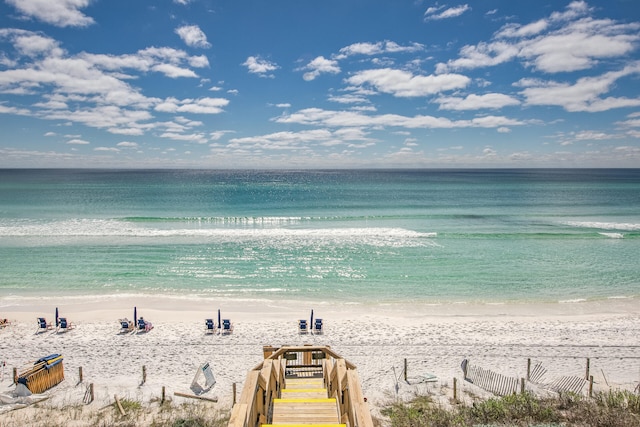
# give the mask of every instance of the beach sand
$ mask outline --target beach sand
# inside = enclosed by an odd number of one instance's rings
[[[12,367],[21,368],[46,355],[57,353],[64,355],[65,380],[47,393],[49,398],[38,406],[56,408],[81,405],[88,384],[94,384],[95,401],[82,410],[97,410],[114,402],[114,395],[146,404],[159,400],[163,385],[174,404],[191,400],[174,396],[174,392],[191,393],[190,385],[201,364],[210,363],[217,382],[205,396],[218,398],[215,408],[223,410],[231,408],[234,382],[239,396],[247,372],[263,360],[263,345],[326,345],[357,366],[364,393],[375,416],[381,407],[396,399],[407,400],[419,393],[433,392],[445,401],[452,397],[453,379],[457,379],[459,399],[467,401],[492,395],[463,379],[462,360],[513,378],[525,378],[528,358],[546,367],[548,380],[564,376],[585,377],[587,358],[595,390],[624,389],[633,391],[640,381],[640,306],[635,299],[614,299],[597,302],[580,301],[562,304],[469,305],[463,304],[409,306],[380,305],[376,306],[314,304],[267,301],[210,301],[188,298],[120,296],[116,298],[51,298],[4,303],[0,316],[12,320],[12,325],[0,330],[0,362],[4,362],[0,393],[12,392]],[[65,333],[45,332],[36,335],[36,316],[53,321],[55,307],[77,327]],[[139,315],[152,322],[155,328],[147,333],[120,335],[118,319],[132,316],[135,305]],[[234,332],[229,335],[205,335],[204,318],[217,318],[217,308],[234,323]],[[297,328],[298,319],[309,318],[312,307],[316,318],[323,318],[325,329],[324,335],[299,335]],[[0,425],[11,425],[14,419],[28,419],[31,408],[9,411],[0,404]],[[405,382],[403,372],[406,359],[409,382]],[[143,365],[146,370],[146,382],[142,383]],[[83,381],[79,384],[79,367],[83,373]]]

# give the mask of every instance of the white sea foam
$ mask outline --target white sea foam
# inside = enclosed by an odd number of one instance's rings
[[[620,230],[633,231],[640,230],[640,224],[636,223],[626,223],[606,222],[584,221],[568,221],[562,223],[565,225],[581,228],[606,229],[604,230]]]
[[[152,227],[147,224],[141,224],[105,219],[72,219],[68,220],[47,222],[26,220],[7,223],[0,225],[0,237],[7,237],[47,239],[54,243],[74,238],[107,238],[111,237],[128,238],[190,238],[213,239],[217,242],[266,241],[275,243],[294,240],[300,242],[310,241],[316,244],[335,244],[343,242],[395,247],[435,245],[430,239],[437,237],[437,233],[428,233],[393,227],[370,227],[322,228],[242,227],[233,228],[223,227],[165,228]]]
[[[624,238],[624,234],[620,233],[610,232],[599,232],[598,234],[602,235],[602,236],[616,239],[620,239]]]

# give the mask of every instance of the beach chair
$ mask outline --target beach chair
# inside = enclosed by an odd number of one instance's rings
[[[222,326],[221,333],[224,334],[231,334],[233,331],[233,325],[229,319],[223,319],[222,322]]]
[[[319,318],[317,319],[315,319],[313,327],[313,334],[319,335],[324,333],[323,328],[323,320]]]
[[[37,333],[44,332],[53,329],[53,325],[51,323],[47,323],[46,319],[44,318],[37,318],[38,328],[36,332]]]
[[[119,319],[120,324],[121,326],[120,333],[128,333],[133,331],[134,329],[134,323],[126,318],[122,319]]]
[[[214,320],[212,319],[205,319],[205,333],[208,334],[213,334],[216,332]]]
[[[70,330],[75,328],[75,325],[68,321],[67,318],[59,318],[59,321],[58,326],[56,331],[59,332],[66,332]]]
[[[5,319],[0,319],[0,328],[3,328],[11,325],[11,323],[8,319],[4,318]]]
[[[306,319],[300,319],[298,324],[299,334],[307,334],[308,332],[308,324]]]
[[[143,332],[148,332],[153,329],[153,327],[152,323],[145,320],[141,317],[138,320],[138,333]]]

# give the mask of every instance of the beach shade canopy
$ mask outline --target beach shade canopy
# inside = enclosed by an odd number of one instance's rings
[[[59,312],[58,307],[56,307],[55,312],[55,320],[56,328],[59,324]]]

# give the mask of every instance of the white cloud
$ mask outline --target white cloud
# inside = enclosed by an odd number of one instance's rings
[[[425,115],[418,115],[411,117],[395,114],[367,115],[357,111],[341,111],[325,110],[317,108],[307,108],[291,114],[283,115],[273,120],[278,123],[289,124],[296,124],[334,128],[335,127],[353,127],[362,128],[371,127],[375,128],[396,127],[411,129],[442,129],[465,128],[497,128],[503,126],[518,126],[526,124],[522,121],[501,116],[485,116],[467,120],[454,120],[444,117],[437,117]]]
[[[270,73],[280,68],[277,64],[263,59],[258,56],[249,56],[245,62],[242,65],[246,66],[249,72],[249,73],[261,75],[259,76],[263,77],[275,77]]]
[[[326,129],[315,129],[298,132],[292,132],[288,131],[258,136],[242,138],[234,138],[229,141],[228,147],[232,148],[236,148],[270,150],[299,150],[307,148],[306,144],[311,144],[332,145],[336,143],[340,143],[339,139],[330,131]]]
[[[459,58],[437,65],[438,72],[445,72],[449,70],[470,69],[498,65],[517,58],[521,59],[524,65],[546,73],[568,72],[588,69],[598,64],[600,60],[624,56],[633,51],[640,40],[640,23],[620,23],[607,19],[596,19],[588,15],[593,11],[584,2],[575,0],[562,12],[554,12],[547,18],[524,25],[508,24],[495,33],[492,41],[464,46],[459,53]]]
[[[640,98],[610,97],[603,97],[603,95],[610,91],[618,79],[628,76],[640,74],[640,61],[629,65],[621,70],[609,72],[596,77],[584,77],[579,79],[573,84],[549,81],[531,80],[523,79],[517,84],[524,88],[521,93],[525,98],[525,105],[548,105],[559,106],[570,112],[586,111],[591,112],[598,112],[616,108],[640,106]]]
[[[425,20],[438,20],[452,18],[457,17],[472,9],[468,4],[463,4],[465,5],[461,5],[449,8],[445,6],[435,7],[429,7],[426,11],[424,15]]]
[[[118,147],[129,148],[133,149],[138,148],[138,144],[134,142],[124,141],[123,141],[115,145]]]
[[[223,108],[229,104],[229,100],[222,98],[207,98],[191,99],[187,99],[179,100],[175,98],[168,98],[156,105],[155,110],[160,112],[171,113],[187,113],[210,114],[218,114],[224,112]]]
[[[91,0],[6,0],[7,3],[12,5],[20,12],[27,17],[32,17],[55,26],[62,27],[83,27],[88,26],[94,23],[93,19],[85,15],[79,10],[88,6]]]
[[[161,133],[160,137],[175,140],[189,142],[194,142],[200,144],[204,144],[208,142],[205,134],[203,133],[185,134],[173,132],[166,132],[162,134]]]
[[[388,53],[411,53],[424,50],[424,45],[417,43],[413,43],[407,46],[403,46],[391,41],[383,41],[385,42],[369,43],[365,42],[361,43],[355,43],[340,49],[339,53],[336,57],[336,59],[344,59],[351,56],[358,55],[378,55]]]
[[[318,56],[300,70],[309,70],[303,74],[303,79],[306,81],[311,81],[318,77],[321,74],[326,73],[333,74],[337,74],[341,72],[341,70],[336,60],[327,59],[322,56]]]
[[[350,104],[367,103],[368,99],[363,96],[352,94],[344,94],[346,95],[335,96],[331,96],[327,99],[330,101],[344,104]]]
[[[208,48],[212,46],[207,40],[205,33],[196,25],[186,25],[176,29],[175,32],[188,46],[193,47],[204,48]]]
[[[210,133],[210,138],[212,141],[216,141],[220,140],[223,136],[229,133],[234,133],[234,131],[228,130],[224,130],[220,131],[215,131]]]
[[[113,147],[97,147],[93,150],[95,151],[104,152],[112,152],[117,153],[121,151],[117,148]]]
[[[356,73],[347,79],[348,83],[356,86],[369,85],[375,87],[378,91],[391,94],[397,97],[416,97],[436,94],[445,91],[464,88],[471,82],[468,77],[458,74],[446,74],[422,76],[423,75],[414,75],[407,71],[385,68],[361,71]]]
[[[188,57],[188,62],[192,67],[199,68],[204,68],[209,67],[209,62],[207,57],[203,55],[199,56],[193,56],[189,58]]]
[[[440,104],[440,109],[449,110],[455,110],[460,111],[464,110],[493,109],[499,109],[506,106],[512,106],[519,105],[520,101],[510,96],[497,93],[487,93],[489,94],[479,95],[471,94],[464,98],[458,97],[440,97],[434,101]]]
[[[170,78],[178,78],[182,77],[191,78],[195,78],[199,76],[196,73],[189,69],[180,67],[172,64],[168,64],[167,63],[154,65],[151,69],[154,71],[159,72]]]
[[[72,145],[87,145],[91,143],[89,142],[84,140],[78,139],[73,139],[68,141],[67,140],[67,144]]]

